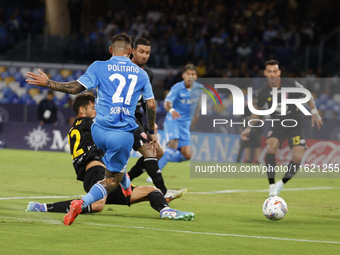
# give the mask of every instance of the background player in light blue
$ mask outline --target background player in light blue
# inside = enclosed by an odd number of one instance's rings
[[[47,78],[46,74],[39,70],[40,75],[29,72],[27,82],[31,84],[50,88],[59,91],[68,93],[77,94],[87,89],[97,88],[96,108],[97,114],[93,125],[91,131],[93,139],[97,146],[105,152],[103,160],[107,167],[105,179],[94,185],[89,192],[84,196],[82,200],[76,200],[72,201],[69,213],[64,218],[64,225],[70,225],[80,213],[83,208],[101,199],[117,187],[122,180],[126,171],[126,167],[132,147],[134,138],[133,134],[137,126],[134,116],[137,103],[141,93],[146,101],[147,109],[147,121],[151,142],[157,140],[154,131],[156,111],[156,106],[150,82],[146,72],[131,62],[129,58],[131,51],[131,46],[132,40],[127,34],[123,33],[117,35],[112,38],[112,43],[109,49],[112,56],[108,61],[95,61],[87,70],[85,74],[76,81],[64,83],[52,81]],[[124,184],[129,185],[128,179],[124,179],[128,182]]]
[[[164,124],[164,130],[167,142],[167,147],[163,156],[159,161],[159,166],[161,171],[168,162],[179,162],[191,159],[190,140],[190,109],[191,101],[190,92],[193,87],[194,82],[197,78],[197,71],[195,66],[191,64],[187,64],[183,69],[182,77],[183,81],[177,83],[173,86],[165,99],[164,107],[167,112],[168,110]]]

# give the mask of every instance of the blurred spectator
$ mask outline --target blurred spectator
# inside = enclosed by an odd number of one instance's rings
[[[70,97],[68,97],[67,100],[67,102],[63,105],[65,109],[66,108],[72,108],[73,103],[73,99]]]
[[[198,77],[205,77],[207,72],[206,67],[204,61],[204,59],[200,59],[198,62],[197,67],[197,73]]]
[[[278,32],[274,29],[273,25],[269,25],[267,29],[264,32],[263,36],[263,40],[268,44],[272,42],[278,36]]]
[[[46,98],[41,101],[38,106],[38,119],[40,120],[40,124],[52,124],[56,123],[57,119],[57,107],[54,102],[53,100],[54,98],[54,92],[50,90],[47,93],[47,94]]]
[[[76,118],[74,116],[72,116],[68,118],[67,117],[66,124],[72,127],[75,122]]]
[[[250,47],[245,44],[247,43],[242,43],[237,49],[238,60],[237,58],[238,66],[239,66],[241,62],[244,62],[242,61],[248,62],[251,54],[252,52],[251,48]]]

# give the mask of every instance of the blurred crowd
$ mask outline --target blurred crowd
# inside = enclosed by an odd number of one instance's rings
[[[39,1],[30,0],[24,1],[4,1],[2,0],[0,6],[0,54],[3,54],[7,51],[12,49],[15,44],[26,38],[29,34],[33,36],[43,32],[44,25],[45,9],[43,4]]]
[[[149,0],[139,1],[127,0],[101,3],[103,10],[97,11],[92,10],[95,3],[91,1],[69,0],[68,6],[71,30],[70,36],[65,39],[63,53],[69,62],[89,64],[98,59],[106,59],[108,55],[108,46],[113,35],[122,32],[126,32],[134,38],[147,37],[152,43],[152,51],[149,63],[150,67],[179,67],[191,62],[198,66],[199,77],[257,77],[261,75],[260,69],[266,59],[278,59],[293,75],[300,70],[306,46],[313,45],[318,45],[322,36],[327,34],[337,26],[329,13],[314,1],[280,0],[276,1],[264,0],[237,1],[209,0],[196,0],[182,1],[178,0],[162,1]],[[30,34],[34,36],[44,31],[44,2],[31,0],[7,1],[1,0],[5,3],[0,9],[0,51],[11,48],[14,43]]]
[[[203,0],[194,0],[186,1],[172,0],[170,1],[126,1],[126,5],[117,12],[111,9],[104,12],[102,16],[90,16],[88,20],[82,23],[78,20],[72,21],[72,29],[74,37],[69,43],[67,52],[74,57],[86,60],[90,57],[96,59],[100,56],[104,58],[107,54],[105,44],[109,43],[112,35],[122,32],[127,32],[134,38],[145,37],[150,39],[152,43],[152,52],[149,65],[159,67],[180,66],[187,62],[192,62],[199,66],[200,76],[219,77],[247,77],[258,75],[258,70],[266,59],[277,58],[283,65],[289,64],[290,68],[298,67],[298,57],[304,47],[318,42],[322,34],[326,34],[335,27],[327,17],[309,1],[283,0],[276,1],[262,0],[241,1]]]

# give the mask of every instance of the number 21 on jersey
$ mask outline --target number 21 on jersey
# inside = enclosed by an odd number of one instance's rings
[[[112,102],[113,104],[117,103],[121,103],[124,102],[124,104],[129,105],[130,105],[132,94],[133,96],[134,89],[136,85],[138,76],[137,75],[129,74],[128,77],[131,81],[129,85],[129,88],[124,101],[124,97],[122,96],[121,96],[123,88],[124,88],[126,84],[126,80],[124,76],[118,73],[114,73],[108,78],[112,81],[118,79],[119,83],[117,88],[116,91],[112,97]]]

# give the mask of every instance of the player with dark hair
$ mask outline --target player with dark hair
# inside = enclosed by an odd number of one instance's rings
[[[134,132],[134,142],[133,149],[141,153],[142,155],[136,163],[131,169],[128,174],[129,174],[131,180],[135,179],[143,173],[145,170],[151,178],[155,186],[160,189],[166,198],[176,198],[181,196],[187,189],[182,189],[178,191],[174,190],[167,190],[161,171],[159,170],[158,161],[163,155],[163,150],[161,146],[158,141],[154,143],[157,152],[156,157],[150,156],[154,153],[148,149],[147,142],[146,126],[143,122],[143,117],[140,111],[142,107],[145,113],[145,103],[142,98],[138,102],[135,113],[136,121],[138,125],[138,129]],[[132,52],[132,62],[136,64],[141,68],[146,71],[149,77],[151,84],[153,80],[153,72],[146,64],[150,56],[151,50],[151,42],[144,38],[140,38],[135,41],[134,46]]]
[[[105,177],[105,166],[102,160],[104,152],[97,147],[93,141],[91,134],[91,125],[96,114],[95,105],[95,96],[90,92],[86,92],[78,95],[75,99],[73,106],[74,111],[77,117],[73,125],[68,134],[68,138],[74,167],[78,180],[83,182],[84,191],[89,192],[90,188]],[[159,190],[150,186],[136,186],[132,185],[132,194],[129,196],[125,196],[121,187],[119,187],[100,200],[82,209],[82,213],[93,213],[103,211],[105,204],[112,204],[129,205],[144,201],[150,201],[151,206],[160,213],[161,218],[180,220],[190,220],[194,218],[194,213],[178,211],[170,208],[167,201]],[[67,213],[70,207],[72,200],[53,203],[47,203],[29,202],[27,211],[50,212],[60,212]]]
[[[193,87],[194,81],[197,80],[197,68],[192,64],[187,64],[183,69],[182,75],[183,81],[179,82],[172,86],[172,87],[165,99],[164,108],[168,112],[164,124],[164,131],[166,135],[167,143],[167,148],[163,156],[159,161],[159,168],[162,170],[168,162],[179,162],[188,160],[191,158],[190,141],[190,114],[191,100],[190,92]]]
[[[64,225],[71,225],[80,212],[91,204],[103,198],[109,193],[118,187],[119,183],[121,183],[127,195],[131,192],[130,186],[130,180],[126,176],[126,168],[127,164],[133,144],[134,136],[134,131],[139,127],[136,123],[134,114],[137,103],[141,93],[146,101],[146,106],[147,128],[150,133],[149,138],[151,143],[155,142],[157,139],[154,133],[156,114],[156,106],[150,82],[147,73],[129,60],[129,57],[132,51],[131,46],[132,41],[130,36],[124,33],[113,36],[109,50],[112,57],[106,61],[96,61],[91,64],[85,73],[76,81],[67,82],[63,83],[49,80],[45,73],[39,70],[40,75],[29,72],[26,81],[30,84],[46,87],[59,91],[73,94],[77,94],[87,89],[97,88],[96,110],[97,114],[91,128],[92,137],[96,145],[105,152],[103,160],[107,168],[105,171],[105,179],[93,185],[90,191],[80,200],[76,200],[72,201],[69,213],[64,218]]]
[[[306,149],[304,128],[302,115],[298,107],[292,104],[288,104],[287,109],[287,114],[282,116],[279,107],[271,115],[271,119],[276,119],[280,120],[274,123],[267,135],[267,153],[265,158],[265,162],[267,167],[267,174],[269,182],[269,196],[273,196],[278,195],[285,185],[295,174],[300,166],[301,161]],[[266,103],[270,109],[273,103],[271,91],[272,93],[272,88],[279,88],[278,93],[281,93],[280,88],[290,87],[295,88],[304,88],[301,84],[291,79],[281,79],[281,72],[278,60],[269,60],[265,62],[264,75],[267,77],[268,83],[259,91],[257,105],[261,109]],[[288,170],[284,176],[283,179],[275,183],[275,173],[274,169],[276,165],[275,155],[281,144],[287,138],[292,152],[292,159],[288,166]],[[316,125],[319,130],[323,123],[321,118],[317,111],[313,97],[308,102],[312,115],[312,126]],[[284,119],[291,119],[296,121],[297,125],[294,127],[285,127],[281,126],[281,120]],[[242,132],[241,136],[243,140],[247,140],[252,127],[248,127]],[[289,93],[287,98],[301,98],[301,93]],[[281,104],[281,96],[278,96],[278,105]],[[258,116],[252,114],[251,119],[258,118]]]

